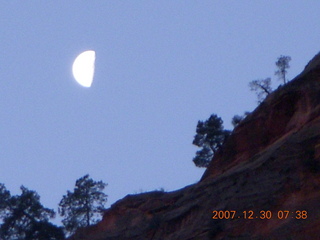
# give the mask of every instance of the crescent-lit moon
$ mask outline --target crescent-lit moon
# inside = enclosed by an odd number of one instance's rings
[[[91,50],[90,50],[83,52],[77,56],[77,57],[74,61],[72,68],[73,75],[75,79],[78,83],[84,87],[90,87],[92,83],[94,75],[95,63],[95,51]]]

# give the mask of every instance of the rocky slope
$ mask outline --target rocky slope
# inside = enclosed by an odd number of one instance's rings
[[[115,203],[105,213],[102,221],[96,225],[79,230],[69,240],[142,240],[146,239],[159,240],[167,240],[252,239],[320,239],[320,53],[306,67],[302,73],[289,83],[270,94],[265,101],[240,124],[235,129],[204,174],[200,182],[174,192],[153,192],[136,195],[129,195]]]

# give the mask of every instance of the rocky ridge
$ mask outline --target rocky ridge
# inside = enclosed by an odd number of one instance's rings
[[[115,203],[105,213],[101,222],[87,228],[79,229],[69,240],[148,240],[167,240],[252,239],[260,240],[273,239],[320,239],[320,96],[320,53],[311,60],[302,73],[286,85],[281,87],[268,96],[258,107],[237,126],[215,157],[199,182],[173,192],[152,192],[135,195],[129,195]],[[235,216],[226,220],[229,211],[236,211]],[[212,211],[219,211],[221,219],[213,219],[216,214]],[[263,213],[272,214],[271,219],[266,219]]]

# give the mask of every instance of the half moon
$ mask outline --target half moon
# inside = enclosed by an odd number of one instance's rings
[[[84,87],[90,87],[92,83],[94,75],[95,61],[95,51],[91,50],[90,50],[83,52],[76,57],[78,58],[75,59],[72,67],[73,75],[75,79],[78,83]]]

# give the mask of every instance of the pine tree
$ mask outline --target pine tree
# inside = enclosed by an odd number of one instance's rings
[[[196,134],[194,137],[193,144],[197,146],[203,148],[195,153],[196,155],[193,161],[197,167],[208,167],[209,164],[214,155],[217,151],[222,145],[225,139],[231,132],[227,130],[224,130],[223,126],[223,122],[221,118],[214,114],[212,114],[207,121],[198,121],[196,130]]]
[[[103,211],[105,209],[104,206],[107,200],[107,195],[103,191],[107,185],[101,181],[97,182],[90,178],[88,174],[87,174],[76,181],[75,187],[73,192],[69,191],[63,197],[59,204],[59,211],[60,215],[65,218],[62,221],[66,231],[69,235],[75,233],[76,229],[81,227],[85,227],[97,222]]]
[[[4,184],[0,183],[0,219],[2,219],[7,215],[9,208],[9,202],[11,197],[10,193],[6,188]]]
[[[278,75],[279,79],[283,81],[283,82],[285,85],[287,81],[286,76],[287,71],[286,69],[290,68],[289,63],[290,60],[291,62],[291,57],[289,56],[285,56],[281,55],[275,63],[278,69],[275,73],[275,75]]]
[[[267,79],[258,80],[254,80],[250,82],[249,81],[249,86],[251,91],[255,91],[257,95],[258,99],[259,104],[260,103],[272,92],[271,83],[271,78],[265,78]]]
[[[21,186],[22,195],[10,196],[9,192],[5,190],[4,185],[1,185],[0,189],[1,193],[5,198],[1,199],[1,205],[3,221],[0,228],[0,235],[2,239],[44,240],[60,240],[65,238],[62,229],[50,223],[49,219],[54,217],[56,213],[51,209],[45,208],[40,202],[40,196],[34,191],[29,190],[25,187]]]

